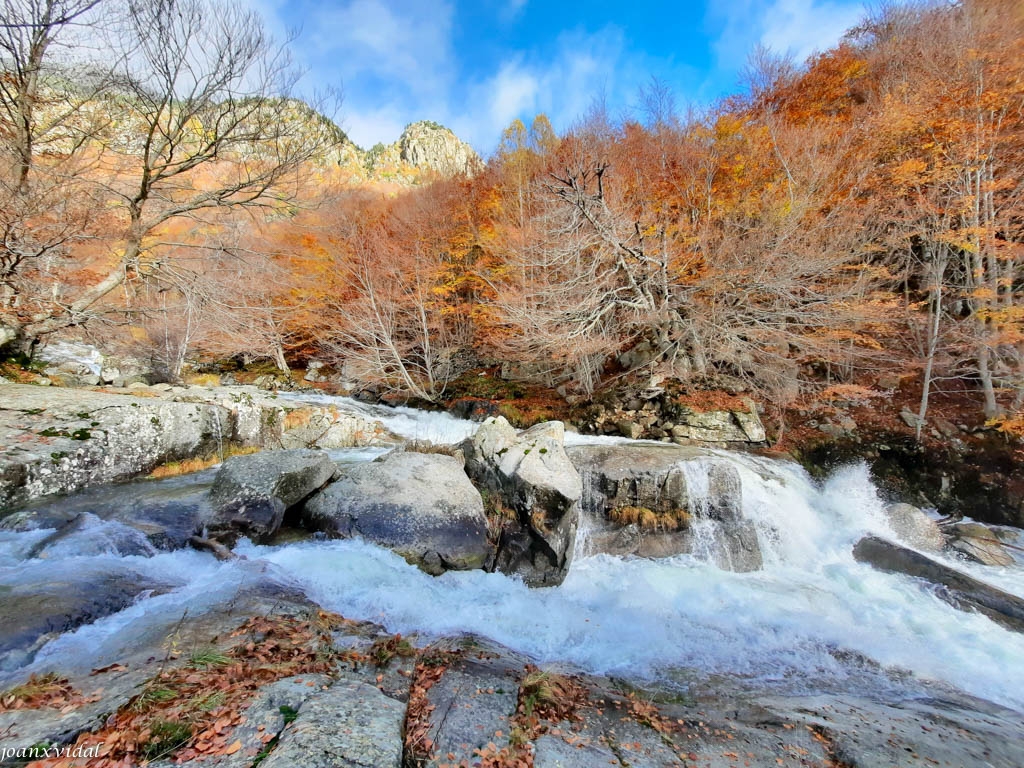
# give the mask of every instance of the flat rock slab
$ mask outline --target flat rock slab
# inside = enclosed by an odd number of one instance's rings
[[[307,699],[300,707],[297,720],[285,729],[277,746],[261,764],[262,768],[292,768],[297,765],[306,768],[401,768],[403,751],[403,725],[406,709],[403,704],[387,697],[376,688],[362,683],[339,681],[329,689]]]
[[[429,690],[428,699],[435,708],[431,716],[432,726],[430,733],[435,756],[430,765],[448,763],[461,764],[463,760],[473,761],[477,750],[492,742],[500,749],[507,745],[510,731],[510,719],[516,709],[518,688],[515,681],[503,676],[479,675],[450,670]]]
[[[892,766],[896,768],[926,768],[930,766],[985,766],[989,768],[1018,768],[1024,764],[1024,729],[1019,714],[981,701],[970,699],[958,700],[955,694],[948,699],[915,699],[885,704],[850,697],[840,700],[825,697],[776,701],[764,700],[765,704],[787,715],[793,722],[818,734],[819,740],[827,745],[830,756],[841,765],[864,766]]]
[[[854,556],[858,561],[866,563],[879,570],[891,573],[901,573],[928,581],[941,587],[936,594],[958,609],[978,611],[1004,627],[1019,632],[1024,632],[1024,599],[1003,591],[915,551],[874,536],[869,536],[861,539],[854,547]]]
[[[4,397],[0,409],[0,515],[2,510],[48,494],[73,492],[87,486],[132,479],[164,462],[214,453],[235,434],[232,412],[216,404],[175,402],[164,398],[105,393],[88,390],[10,384],[4,386]]]
[[[243,746],[231,755],[218,755],[201,760],[189,761],[188,765],[203,766],[207,768],[249,768],[260,753],[267,748],[270,741],[284,730],[293,713],[300,711],[305,701],[331,685],[331,679],[323,675],[300,675],[281,679],[261,688],[254,699],[243,714],[244,722],[235,728],[229,736],[229,741],[238,740]]]

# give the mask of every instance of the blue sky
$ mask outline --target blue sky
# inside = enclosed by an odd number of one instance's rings
[[[293,53],[307,70],[302,87],[341,86],[345,98],[338,121],[361,146],[396,140],[406,123],[427,118],[446,124],[484,155],[492,152],[504,127],[517,116],[527,121],[540,111],[547,114],[558,131],[565,130],[602,92],[609,107],[616,113],[635,107],[638,88],[655,76],[670,85],[679,104],[706,105],[738,88],[739,74],[751,49],[759,44],[802,58],[833,43],[864,14],[861,0],[747,0],[673,3],[644,0],[592,0],[581,2],[522,0],[249,0],[278,36],[299,27]]]

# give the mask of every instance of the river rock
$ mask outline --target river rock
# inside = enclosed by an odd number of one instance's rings
[[[885,508],[886,516],[893,531],[900,540],[917,549],[933,552],[942,551],[945,541],[938,524],[917,507],[904,503],[888,504]]]
[[[93,487],[57,501],[39,500],[1,519],[0,529],[23,532],[47,528],[61,529],[82,517],[122,524],[143,534],[151,545],[159,550],[172,551],[185,547],[210,517],[212,510],[208,497],[215,470],[207,470],[200,473],[159,480],[147,480],[118,485]]]
[[[233,541],[240,534],[248,536],[258,542],[264,542],[272,536],[281,525],[286,511],[299,503],[330,480],[338,469],[325,452],[306,449],[294,449],[233,457],[224,462],[215,479],[209,495],[214,511],[207,525],[211,536]]]
[[[991,566],[1007,566],[1014,564],[1014,559],[1007,551],[994,531],[986,526],[976,523],[957,523],[948,529],[950,535],[949,548],[975,562]]]
[[[621,555],[632,554],[644,557],[666,557],[693,552],[694,540],[693,523],[702,518],[712,541],[705,543],[705,554],[722,568],[742,572],[760,569],[762,559],[756,527],[743,518],[741,481],[734,465],[705,449],[691,446],[641,444],[575,446],[567,453],[581,475],[584,489],[582,508],[588,519],[587,551]],[[703,462],[707,488],[689,490],[683,465],[687,462]]]
[[[901,573],[925,580],[942,588],[935,594],[959,609],[981,612],[1000,625],[1015,631],[1024,632],[1024,600],[985,583],[919,553],[883,539],[869,536],[860,540],[854,548],[854,555],[857,560],[869,564],[876,569],[891,573]]]
[[[296,765],[308,768],[337,768],[342,765],[357,768],[401,768],[403,751],[403,728],[405,709],[403,704],[388,697],[376,688],[365,683],[338,681],[327,690],[310,697],[299,706],[297,719],[284,731],[278,744],[261,764],[262,768],[291,768]]]
[[[157,550],[141,531],[117,521],[105,521],[90,513],[84,513],[36,545],[29,554],[31,558],[49,559],[107,554],[121,556],[152,556]]]
[[[505,506],[516,513],[516,520],[504,529],[499,542],[496,565],[502,572],[519,574],[530,586],[547,586],[562,583],[572,560],[579,515],[579,503],[582,496],[582,481],[564,449],[564,425],[560,422],[545,422],[518,434],[502,416],[485,421],[474,436],[463,444],[467,473],[477,485],[501,497]]]
[[[461,461],[449,455],[394,451],[374,461],[345,467],[341,478],[309,500],[302,511],[304,526],[342,537],[357,535],[393,550],[425,571],[437,575],[447,570],[464,570],[486,567],[493,555],[481,496],[463,471]]]
[[[87,563],[75,567],[73,574],[63,570],[61,575],[45,577],[37,570],[5,577],[0,586],[0,672],[8,672],[29,662],[43,645],[54,636],[120,611],[129,605],[144,591],[163,589],[161,585],[124,566],[102,561],[98,564]]]

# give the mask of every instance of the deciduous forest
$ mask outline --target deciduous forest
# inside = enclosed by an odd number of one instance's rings
[[[202,2],[131,2],[123,14],[92,0],[55,0],[30,5],[35,16],[4,27],[0,183],[0,321],[8,350],[24,352],[68,332],[144,350],[172,381],[197,360],[268,359],[283,373],[312,359],[326,361],[351,384],[439,404],[459,376],[500,366],[575,403],[623,376],[639,376],[649,388],[676,380],[689,389],[749,392],[776,408],[826,390],[854,397],[891,372],[915,378],[919,431],[935,393],[958,392],[991,424],[1020,431],[1024,389],[1024,311],[1021,291],[1024,225],[1024,10],[1013,0],[887,6],[871,14],[836,47],[798,63],[758,50],[750,59],[742,91],[706,110],[686,107],[657,79],[644,89],[632,114],[611,114],[598,99],[570,130],[557,134],[544,115],[508,126],[495,153],[472,174],[429,176],[405,187],[348,178],[337,157],[347,138],[316,106],[283,97],[295,80],[286,50],[265,37],[256,15],[229,3],[212,22]],[[105,63],[95,55],[69,53],[77,35],[103,48]]]

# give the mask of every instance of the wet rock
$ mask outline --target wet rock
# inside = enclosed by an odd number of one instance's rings
[[[741,481],[736,467],[699,447],[664,445],[593,445],[572,447],[568,453],[584,481],[583,509],[590,529],[588,551],[655,557],[666,557],[692,552],[694,546],[693,521],[703,519],[712,539],[705,554],[722,568],[737,571],[749,571],[761,568],[762,560],[756,529],[752,523],[743,519]],[[690,491],[682,465],[690,461],[705,462],[707,488]],[[640,526],[632,517],[641,516]]]
[[[493,555],[481,495],[466,476],[458,459],[447,455],[395,451],[375,461],[346,467],[341,478],[308,501],[302,512],[304,526],[342,537],[358,535],[396,552],[429,573],[436,575],[447,570],[463,570],[485,567]]]
[[[977,580],[972,577],[916,552],[889,541],[870,536],[860,540],[854,548],[854,556],[858,561],[866,563],[879,570],[891,573],[901,573],[925,580],[940,587],[935,594],[961,610],[973,610],[981,613],[1003,626],[1014,631],[1024,632],[1024,600]]]
[[[53,559],[82,556],[96,556],[104,554],[123,556],[152,556],[157,550],[141,531],[117,521],[107,522],[90,513],[84,513],[38,544],[31,550],[29,557],[44,559]]]
[[[519,574],[530,586],[546,586],[562,583],[572,560],[583,484],[564,448],[564,427],[561,422],[545,422],[518,434],[503,417],[486,420],[475,435],[463,444],[466,461],[466,472],[476,485],[500,496],[507,508],[515,511],[518,519],[501,533],[495,567],[503,572]]]
[[[337,469],[325,452],[305,449],[294,449],[233,457],[224,462],[215,479],[210,492],[213,513],[208,523],[208,529],[211,536],[233,541],[240,535],[246,535],[261,543],[269,539],[281,525],[286,510],[298,504],[333,478]]]
[[[356,768],[401,768],[403,751],[402,731],[405,714],[404,705],[386,696],[376,688],[363,683],[338,681],[327,690],[316,694],[300,705],[297,719],[283,732],[280,742],[261,764],[262,768],[291,768],[298,765],[307,768],[336,768],[341,765]]]
[[[917,549],[933,552],[942,551],[945,541],[938,524],[918,508],[908,504],[898,503],[886,505],[885,510],[886,516],[893,531],[900,540]]]
[[[1007,566],[1014,564],[1014,557],[1010,555],[995,532],[986,526],[976,523],[958,523],[949,527],[948,531],[950,536],[949,548],[975,562],[991,566]]]
[[[164,587],[123,566],[102,563],[96,566],[84,564],[75,570],[73,577],[55,578],[16,576],[6,577],[0,584],[0,672],[10,671],[28,663],[45,643],[53,637],[122,610],[129,605],[144,591],[164,589]]]
[[[0,529],[23,532],[45,528],[60,529],[82,516],[119,523],[142,533],[153,547],[159,550],[172,551],[187,546],[189,539],[204,525],[212,510],[207,496],[214,472],[210,470],[200,474],[154,481],[140,481],[123,485],[94,487],[56,501],[39,500],[0,520]]]

